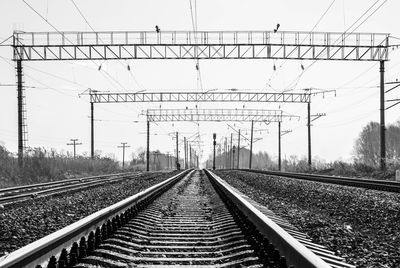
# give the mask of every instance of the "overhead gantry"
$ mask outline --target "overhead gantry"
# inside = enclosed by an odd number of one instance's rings
[[[236,121],[275,122],[282,122],[282,118],[288,118],[299,117],[287,114],[284,114],[282,110],[271,110],[249,109],[148,109],[146,115],[148,121],[153,122],[182,121],[195,121],[193,122],[206,121],[222,122],[231,121]]]
[[[97,103],[109,103],[132,102],[275,102],[308,103],[311,99],[311,93],[277,93],[265,92],[253,90],[253,92],[243,91],[236,92],[232,91],[220,92],[214,92],[210,90],[203,92],[178,91],[174,92],[172,91],[166,92],[154,92],[154,91],[142,93],[140,92],[136,93],[132,92],[104,93],[97,91],[89,91],[90,98],[90,102]]]
[[[26,142],[24,135],[26,126],[24,122],[23,109],[24,94],[22,79],[22,61],[48,61],[81,60],[154,59],[160,60],[165,59],[280,59],[313,60],[366,61],[380,61],[380,71],[381,151],[381,168],[385,169],[386,154],[385,149],[384,62],[389,59],[389,34],[371,33],[324,32],[262,31],[172,31],[116,31],[94,32],[27,32],[15,31],[13,37],[13,49],[14,59],[17,63],[18,115],[18,156],[22,159]]]
[[[156,92],[152,91],[148,92],[103,93],[95,90],[89,90],[88,94],[90,99],[91,111],[91,154],[94,155],[94,103],[122,103],[165,102],[254,102],[258,103],[262,102],[269,103],[306,103],[309,108],[311,101],[311,97],[320,94],[319,92],[313,92],[310,90],[299,93],[282,93],[260,92],[260,90],[242,91],[230,90],[219,92],[215,92],[211,89],[204,92],[175,91]],[[170,121],[175,118],[175,121],[211,121],[209,120],[217,121],[217,116],[219,116],[219,121],[238,121],[240,116],[242,116],[242,121],[247,121],[251,118],[255,121],[260,121],[256,119],[261,117],[265,123],[278,122],[279,127],[283,118],[292,118],[293,116],[281,113],[272,114],[272,110],[263,110],[262,114],[259,110],[252,110],[246,109],[244,114],[243,109],[237,110],[222,109],[206,110],[197,109],[171,110],[161,110],[148,110],[150,114],[144,114],[149,118],[153,120],[148,120],[147,127],[149,133],[149,122],[162,118],[166,121]],[[311,162],[311,139],[308,139],[308,148],[309,162]],[[308,128],[309,138],[312,129]],[[310,109],[308,109],[308,118],[310,118]],[[149,144],[149,134],[146,138]]]
[[[121,59],[289,59],[312,60],[340,60],[379,61],[388,59],[388,34],[366,33],[316,32],[281,31],[277,32],[265,31],[165,31],[158,32],[151,31],[108,31],[104,32],[14,32],[14,58],[24,60],[98,60]]]
[[[284,119],[299,118],[299,116],[286,114],[281,110],[244,109],[148,109],[145,115],[147,119],[147,171],[149,171],[150,140],[150,122],[174,122],[181,121],[197,122],[201,121],[214,122],[241,121],[239,122],[251,122],[251,136],[250,145],[249,168],[251,168],[252,151],[253,141],[253,122],[264,122],[268,123],[275,122],[279,122],[279,130],[280,128],[280,124]],[[176,159],[179,159],[178,148],[176,151]],[[280,142],[280,131],[279,133],[279,144]],[[176,133],[177,137],[176,138],[178,141],[178,133]]]

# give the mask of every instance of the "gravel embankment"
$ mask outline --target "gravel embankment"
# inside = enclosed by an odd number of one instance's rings
[[[400,267],[400,194],[383,192],[352,187],[298,180],[245,172],[217,171],[219,176],[254,200],[264,205],[276,213],[289,220],[292,224],[311,236],[314,241],[327,247],[346,259],[349,263],[354,264],[358,267],[383,267],[387,268]]]
[[[64,227],[97,211],[113,204],[177,174],[177,172],[169,173],[155,173],[141,176],[121,182],[95,187],[72,193],[67,193],[41,198],[33,199],[28,202],[7,206],[0,211],[0,257],[7,253],[15,250],[49,234]]]

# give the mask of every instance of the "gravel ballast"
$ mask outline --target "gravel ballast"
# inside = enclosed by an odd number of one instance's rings
[[[400,195],[396,193],[390,193],[353,187],[321,183],[246,172],[228,171],[217,171],[216,174],[254,200],[264,205],[287,220],[302,231],[308,234],[317,243],[324,245],[346,259],[348,263],[354,264],[358,267],[400,267]]]
[[[177,172],[161,173],[144,174],[134,178],[110,184],[95,187],[72,193],[65,193],[57,195],[34,199],[29,201],[8,206],[0,210],[0,257],[10,252],[22,247],[89,215],[97,211],[113,204],[177,174]]]

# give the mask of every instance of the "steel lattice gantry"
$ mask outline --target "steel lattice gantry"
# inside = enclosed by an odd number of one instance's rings
[[[146,115],[149,122],[183,121],[213,121],[217,122],[236,121],[244,121],[267,122],[281,122],[283,118],[292,118],[297,116],[283,114],[282,110],[270,110],[248,109],[148,109]]]
[[[93,91],[89,93],[91,103],[109,103],[132,102],[278,102],[307,103],[311,102],[311,93],[278,93],[256,92],[187,92],[159,92],[137,93],[101,93]]]
[[[119,59],[291,59],[314,60],[341,60],[374,61],[388,60],[388,34],[368,33],[314,32],[281,31],[277,32],[267,31],[201,31],[193,32],[189,31],[133,32],[111,31],[107,32],[14,32],[13,38],[14,60],[96,60]]]
[[[284,114],[282,110],[272,110],[250,109],[148,109],[146,113],[147,121],[147,155],[150,155],[150,144],[149,140],[150,134],[150,122],[165,122],[188,121],[192,122],[195,121],[221,122],[234,121],[248,121],[252,122],[250,154],[250,160],[252,154],[253,132],[253,122],[264,122],[268,123],[275,122],[281,123],[284,118],[300,118],[294,115]],[[149,160],[147,160],[147,170],[149,170]],[[250,167],[251,165],[251,159],[250,161]]]
[[[384,62],[389,59],[389,34],[375,33],[318,32],[282,31],[275,32],[269,31],[169,31],[115,31],[93,32],[29,32],[15,31],[13,35],[13,57],[17,64],[17,73],[22,73],[22,61],[91,60],[136,59],[286,59],[309,60],[380,61],[380,105],[381,117],[380,121],[381,169],[385,169],[386,152],[385,145],[384,84]],[[24,118],[19,115],[18,146],[18,157],[22,159],[24,146],[23,133]],[[18,104],[20,108],[23,98],[22,75],[18,79]]]

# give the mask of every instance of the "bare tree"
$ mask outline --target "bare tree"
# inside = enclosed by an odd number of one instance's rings
[[[379,123],[375,122],[370,122],[363,128],[358,138],[355,143],[354,150],[355,161],[361,163],[374,167],[376,167],[379,165],[380,155],[380,127]],[[396,123],[392,125],[388,125],[386,129],[386,156],[389,161],[393,163],[400,159],[400,122],[396,122]]]
[[[380,127],[379,123],[375,122],[371,122],[364,127],[359,135],[358,139],[356,140],[354,148],[355,160],[370,166],[374,166],[374,167],[378,166],[379,162],[380,146],[379,147],[380,135]]]

